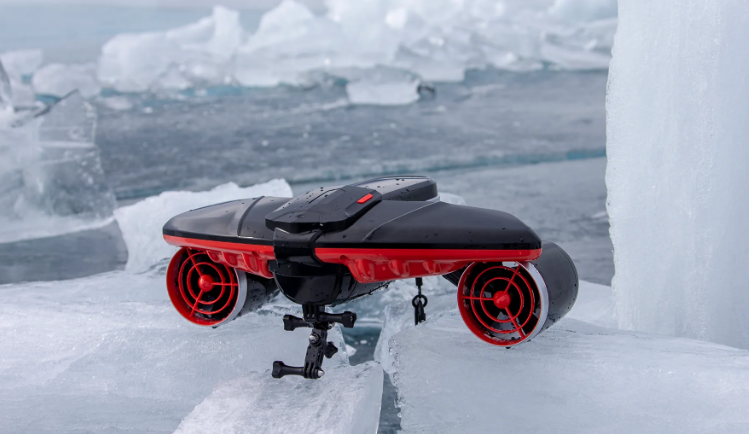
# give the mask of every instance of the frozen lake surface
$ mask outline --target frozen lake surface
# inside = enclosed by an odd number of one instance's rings
[[[582,279],[608,285],[614,272],[606,211],[604,105],[607,71],[561,71],[546,62],[538,70],[514,72],[492,68],[467,68],[463,81],[426,83],[412,104],[389,107],[354,103],[349,82],[331,75],[305,85],[264,88],[217,86],[174,93],[120,93],[107,89],[90,100],[98,114],[96,141],[106,182],[118,201],[117,222],[98,229],[2,244],[0,259],[0,296],[5,311],[0,322],[3,356],[0,360],[0,413],[10,432],[134,431],[141,432],[202,432],[207,425],[256,431],[262,420],[242,416],[250,404],[287,393],[266,377],[272,359],[298,360],[305,345],[296,334],[283,333],[278,317],[287,307],[271,307],[219,330],[200,330],[185,323],[172,310],[163,287],[163,254],[157,230],[163,213],[180,211],[165,202],[150,208],[139,201],[172,190],[187,190],[183,207],[211,202],[209,189],[232,182],[244,187],[282,177],[296,194],[321,185],[339,184],[383,174],[426,174],[437,180],[440,191],[461,196],[468,204],[511,212],[535,229],[543,239],[560,243],[573,257]],[[159,10],[101,7],[49,7],[39,14],[25,5],[0,7],[0,49],[43,48],[46,62],[94,62],[103,44],[118,33],[162,30],[194,22],[210,13],[209,9]],[[362,327],[336,335],[352,349],[350,360],[343,354],[331,363],[330,384],[355,384],[333,432],[371,427],[352,422],[363,407],[371,410],[381,394],[380,433],[396,433],[402,426],[395,403],[409,403],[411,389],[396,390],[386,376],[382,393],[381,371],[372,363],[386,309],[391,305],[408,307],[416,288],[408,281],[347,307],[362,313]],[[448,283],[432,278],[426,282],[430,318],[454,305],[454,291]],[[323,403],[298,409],[300,416],[278,429],[326,425],[316,414],[334,414]],[[239,17],[246,32],[256,29],[261,13],[243,11]],[[295,386],[300,394],[331,393],[320,383]],[[272,406],[257,408],[268,418],[284,413]],[[405,410],[404,429],[413,429],[411,414]],[[595,322],[602,319],[592,315],[581,320]],[[552,1],[531,2],[546,7]],[[605,312],[608,301],[598,300]]]

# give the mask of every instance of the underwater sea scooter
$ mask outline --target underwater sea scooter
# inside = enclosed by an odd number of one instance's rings
[[[302,305],[302,318],[286,314],[283,319],[285,331],[307,326],[312,329],[303,367],[292,367],[278,361],[273,364],[272,376],[299,375],[313,380],[322,377],[323,356],[330,358],[339,350],[326,337],[334,322],[349,328],[357,321],[355,312],[329,313],[325,309],[372,293],[397,279],[417,278],[420,293],[413,299],[417,323],[425,318],[426,297],[421,294],[421,276],[442,276],[457,286],[459,310],[465,323],[476,336],[491,344],[508,347],[529,341],[571,310],[578,292],[578,276],[573,262],[559,246],[548,242],[543,244],[537,235],[517,218],[504,212],[440,202],[436,183],[428,177],[407,176],[378,178],[337,188],[320,188],[294,198],[266,197],[232,201],[185,212],[168,221],[162,231],[167,243],[181,247],[169,264],[166,283],[171,301],[179,313],[194,324],[217,327],[261,306],[281,291],[289,300]]]

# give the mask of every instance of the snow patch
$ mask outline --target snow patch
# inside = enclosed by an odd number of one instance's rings
[[[146,270],[163,260],[170,258],[177,250],[164,242],[162,235],[162,227],[171,218],[178,214],[201,207],[233,200],[265,196],[292,197],[292,191],[287,182],[279,178],[265,183],[243,188],[233,183],[229,183],[218,186],[211,190],[202,192],[178,191],[171,191],[147,198],[134,204],[116,209],[114,215],[122,233],[123,239],[128,250],[128,260],[125,270],[137,272]]]

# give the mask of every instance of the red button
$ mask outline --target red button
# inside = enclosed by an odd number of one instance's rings
[[[362,204],[366,202],[371,199],[372,199],[373,195],[372,194],[368,194],[366,195],[357,201],[357,203]]]

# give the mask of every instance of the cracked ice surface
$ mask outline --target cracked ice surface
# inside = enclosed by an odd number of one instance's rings
[[[539,433],[543,432],[574,433],[582,432],[637,433],[741,433],[749,431],[749,392],[745,386],[749,380],[749,352],[706,342],[610,329],[572,319],[578,317],[602,323],[614,323],[612,296],[608,288],[582,282],[580,300],[569,316],[527,344],[509,350],[488,345],[474,337],[465,326],[457,310],[452,306],[440,312],[441,300],[430,300],[431,319],[415,328],[408,321],[410,312],[396,313],[396,306],[386,312],[386,322],[376,353],[398,390],[403,433],[504,432]]]

